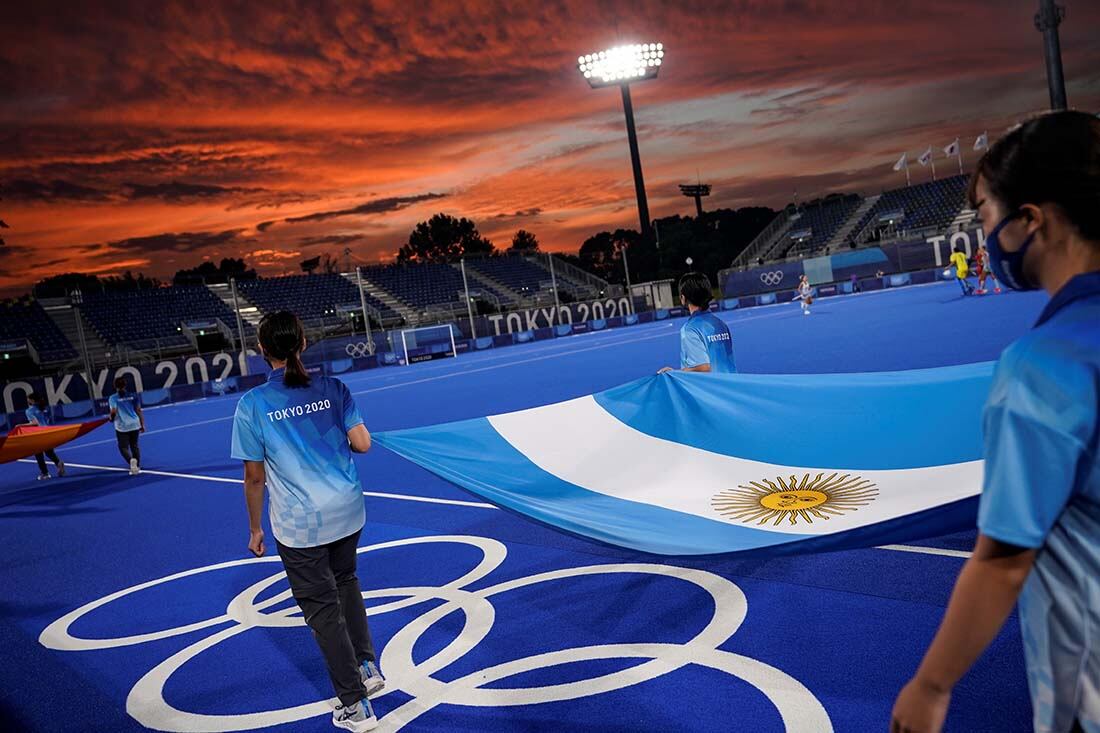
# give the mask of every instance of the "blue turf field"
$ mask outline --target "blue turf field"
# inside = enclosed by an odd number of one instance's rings
[[[972,535],[928,539],[913,546],[765,560],[708,559],[670,560],[616,550],[563,535],[487,505],[380,448],[359,459],[368,511],[360,568],[374,635],[393,690],[375,701],[383,730],[570,730],[791,731],[837,731],[885,731],[893,696],[912,672],[937,624]],[[58,451],[72,466],[69,477],[37,484],[33,463],[8,464],[0,481],[2,588],[0,710],[13,730],[138,730],[138,720],[169,730],[240,730],[274,723],[283,731],[331,731],[324,701],[332,692],[313,640],[285,595],[277,558],[249,561],[239,465],[227,456],[233,396],[149,410],[142,445],[146,473],[134,478],[110,469],[121,468],[109,425]],[[895,370],[990,360],[1035,320],[1046,296],[1020,293],[963,300],[953,282],[819,301],[808,318],[788,304],[727,313],[741,371],[781,373]],[[584,395],[627,382],[678,360],[677,320],[469,354],[456,360],[374,370],[346,376],[372,431],[402,428],[504,412]],[[949,731],[1029,731],[1031,718],[1015,617],[954,694]],[[140,588],[56,623],[79,608],[142,584]],[[432,619],[443,598],[464,609]],[[59,707],[80,723],[58,726]],[[828,415],[818,417],[812,429],[830,430]]]

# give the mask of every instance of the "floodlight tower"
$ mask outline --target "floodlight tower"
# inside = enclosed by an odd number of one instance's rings
[[[702,198],[710,195],[712,187],[708,184],[680,184],[679,187],[683,196],[694,198],[698,217],[702,217],[703,213],[702,204]]]
[[[1058,28],[1065,16],[1065,7],[1056,4],[1053,0],[1040,0],[1038,12],[1035,16],[1035,27],[1044,35],[1044,48],[1051,110],[1067,110],[1067,102]]]
[[[648,43],[621,46],[578,57],[578,68],[592,88],[620,86],[626,122],[643,241],[651,241],[651,226],[639,153],[629,86],[630,82],[641,81],[656,78],[664,56],[663,43]]]

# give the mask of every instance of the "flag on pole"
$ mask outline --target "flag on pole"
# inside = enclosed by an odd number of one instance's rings
[[[903,153],[896,163],[894,164],[893,169],[895,171],[899,171],[908,168],[907,153]]]
[[[946,156],[957,156],[959,153],[959,140],[957,137],[956,140],[951,143],[943,149]]]
[[[598,394],[507,414],[376,434],[377,443],[488,501],[563,531],[620,547],[666,555],[694,555],[745,552],[781,554],[863,547],[944,534],[973,526],[982,479],[982,408],[990,387],[993,364],[983,363],[904,372],[813,375],[695,375],[679,373],[644,378]],[[797,430],[808,423],[824,429]]]
[[[973,148],[975,151],[988,149],[988,141],[987,132],[984,132],[976,138]]]
[[[933,155],[931,146],[929,146],[925,152],[918,158],[918,162],[923,166],[927,166],[932,160]]]

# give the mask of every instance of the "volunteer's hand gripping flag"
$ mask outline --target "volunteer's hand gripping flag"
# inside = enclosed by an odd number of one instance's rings
[[[485,499],[572,534],[631,549],[669,555],[751,552],[773,554],[862,547],[937,535],[973,527],[982,475],[980,413],[991,382],[992,365],[982,364],[930,370],[842,375],[703,375],[676,373],[646,378],[598,394],[514,413],[376,435],[378,443]]]

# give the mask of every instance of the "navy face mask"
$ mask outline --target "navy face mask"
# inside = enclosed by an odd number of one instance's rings
[[[1017,250],[1008,253],[1003,249],[999,240],[999,234],[1008,223],[1021,215],[1019,211],[1007,216],[990,231],[986,238],[986,245],[989,256],[989,264],[996,278],[1011,289],[1021,291],[1036,290],[1039,286],[1031,281],[1025,274],[1023,265],[1025,256],[1034,238],[1034,233],[1029,235]]]

